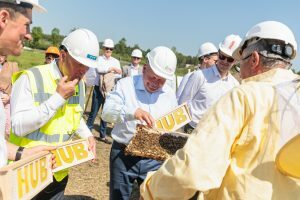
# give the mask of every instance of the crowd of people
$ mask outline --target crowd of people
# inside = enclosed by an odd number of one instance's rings
[[[199,65],[196,70],[185,75],[178,88],[174,85],[177,62],[176,56],[172,50],[163,46],[154,47],[145,57],[146,63],[141,66],[142,50],[134,49],[131,54],[131,64],[122,67],[119,61],[113,57],[114,43],[112,39],[105,39],[102,48],[103,55],[99,55],[100,49],[97,37],[91,30],[79,28],[70,33],[64,38],[59,47],[50,46],[45,52],[45,63],[19,72],[17,63],[7,62],[8,55],[20,56],[24,41],[31,39],[29,27],[32,21],[32,10],[46,11],[36,0],[0,0],[0,67],[0,167],[7,165],[9,160],[17,161],[41,151],[51,151],[59,144],[71,140],[75,134],[88,140],[89,149],[96,156],[96,143],[92,131],[96,117],[101,107],[101,121],[99,125],[99,140],[112,146],[109,160],[110,180],[110,200],[129,199],[135,180],[139,184],[141,199],[298,199],[300,195],[300,177],[292,175],[288,168],[278,167],[278,153],[284,151],[300,132],[299,118],[300,112],[300,77],[289,69],[297,53],[297,42],[291,29],[282,23],[275,21],[264,21],[253,26],[243,38],[235,34],[227,35],[217,48],[212,42],[206,42],[201,45],[198,52]],[[183,127],[183,131],[190,135],[184,148],[178,150],[175,155],[163,162],[147,158],[124,154],[124,150],[133,138],[137,124],[145,124],[150,127],[155,127],[155,120],[173,110],[182,103],[187,103],[191,116],[191,122]],[[68,182],[68,170],[63,170],[53,174],[53,182],[33,198],[35,199],[63,199],[65,188]],[[92,102],[91,111],[86,122],[82,117],[85,109],[85,85],[92,86]],[[241,83],[232,76],[231,68],[238,64],[240,68]],[[113,124],[111,138],[106,135],[107,122]],[[292,153],[288,159],[299,163],[297,153]],[[52,158],[53,166],[56,160]]]

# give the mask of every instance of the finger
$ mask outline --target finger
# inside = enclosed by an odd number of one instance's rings
[[[63,76],[59,82],[61,83],[65,83],[68,78],[68,76]]]
[[[76,86],[79,81],[78,79],[75,79],[70,83],[74,86]]]

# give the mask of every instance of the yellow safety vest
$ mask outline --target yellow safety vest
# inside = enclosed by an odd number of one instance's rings
[[[42,127],[22,137],[18,136],[11,131],[10,137],[10,141],[15,144],[19,146],[28,147],[33,147],[38,145],[57,144],[70,140],[79,126],[81,118],[83,113],[84,107],[84,100],[85,94],[83,81],[80,81],[76,88],[75,94],[67,100],[65,104],[57,110],[56,114]],[[13,82],[15,82],[21,74],[27,74],[29,78],[32,94],[36,106],[38,106],[45,101],[51,97],[56,91],[58,79],[60,77],[55,77],[55,76],[51,67],[52,64],[39,66],[20,72],[14,75]],[[68,172],[67,170],[63,170],[54,174],[54,176],[57,181],[61,181],[65,177],[67,176]]]

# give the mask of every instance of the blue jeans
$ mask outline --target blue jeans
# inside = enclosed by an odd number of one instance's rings
[[[124,146],[116,142],[113,142],[110,154],[110,200],[128,200],[131,194],[134,181],[137,180],[139,186],[144,180],[148,172],[157,170],[161,166],[161,162],[150,159],[139,157],[132,156],[128,156],[124,155]]]
[[[87,123],[88,128],[91,130],[93,129],[95,119],[101,106],[103,106],[105,99],[101,93],[99,89],[99,86],[94,86],[92,98],[92,102],[91,111],[89,114],[88,118]],[[100,125],[100,131],[99,129],[100,136],[101,138],[105,138],[106,134],[106,128],[107,124],[105,121],[101,120]]]

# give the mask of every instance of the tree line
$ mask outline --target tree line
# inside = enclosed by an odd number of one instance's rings
[[[50,34],[46,34],[44,33],[42,28],[40,27],[33,27],[31,32],[32,36],[32,41],[26,41],[25,45],[31,48],[43,50],[47,49],[50,46],[59,46],[65,36],[60,34],[60,30],[57,28],[53,28]],[[143,52],[143,56],[145,56],[150,50],[151,49],[144,50],[140,48],[138,44],[134,44],[133,46],[129,46],[125,38],[121,38],[115,45],[114,52],[113,56],[124,62],[130,62],[131,56],[130,56],[132,51],[137,48],[141,50]],[[198,65],[198,61],[197,57],[187,56],[181,53],[176,50],[176,46],[171,48],[173,50],[177,57],[178,67],[180,68],[184,68],[189,65],[194,66]],[[145,57],[142,61],[143,63],[147,61],[146,60]],[[100,47],[102,46],[103,42],[99,42]],[[70,32],[76,29],[77,28],[72,28]]]

